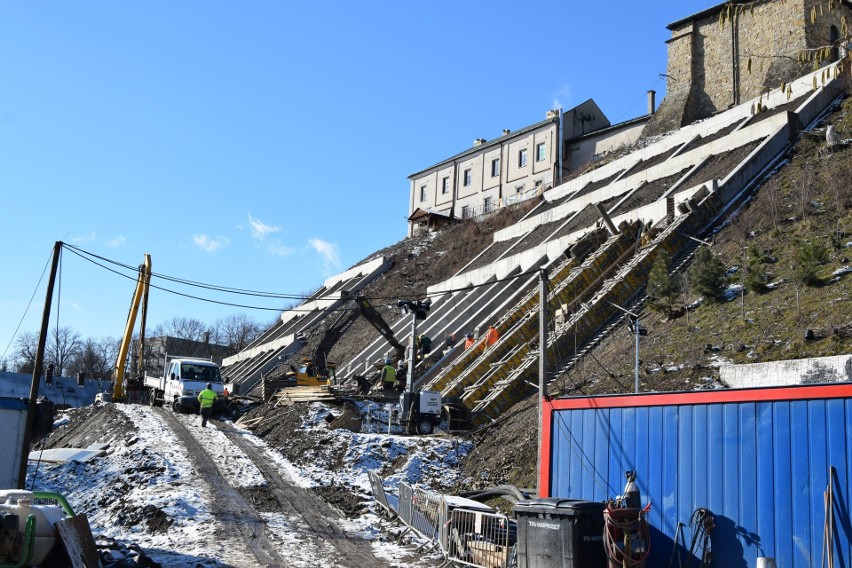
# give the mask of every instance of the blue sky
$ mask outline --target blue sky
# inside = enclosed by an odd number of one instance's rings
[[[155,273],[216,285],[297,295],[320,286],[323,280],[405,237],[409,185],[406,177],[470,146],[475,138],[492,138],[541,120],[549,108],[570,108],[592,97],[613,123],[645,114],[647,89],[665,93],[667,24],[714,5],[710,2],[602,3],[530,2],[303,2],[162,0],[113,2],[80,0],[72,2],[0,2],[0,184],[4,242],[0,252],[0,357],[17,332],[39,329],[45,286],[38,284],[56,240],[134,267],[151,253]],[[73,327],[85,337],[119,336],[123,329],[134,283],[65,252],[54,324]],[[241,311],[262,322],[272,321],[283,302],[219,296],[184,288],[181,292],[270,309],[249,310],[201,302],[155,290],[150,297],[149,327],[178,315],[209,322]]]

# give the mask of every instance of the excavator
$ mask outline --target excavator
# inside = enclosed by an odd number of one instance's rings
[[[140,387],[139,383],[144,373],[143,364],[144,360],[143,351],[147,311],[148,295],[151,276],[151,258],[149,254],[144,254],[144,264],[139,266],[136,288],[133,295],[124,333],[120,343],[114,371],[113,400],[124,402],[126,398],[126,391],[133,392],[138,392]],[[137,360],[139,365],[136,376],[127,381],[125,386],[125,367],[137,314],[140,310],[141,306],[140,341],[139,351]]]
[[[335,377],[336,364],[331,362],[327,361],[327,354],[359,316],[363,316],[388,342],[393,348],[397,359],[405,359],[405,348],[395,337],[390,327],[379,313],[365,297],[357,296],[352,298],[350,303],[346,304],[339,315],[326,330],[315,348],[312,356],[303,358],[301,364],[297,369],[294,365],[286,375],[295,386],[310,386],[327,385],[333,382]]]

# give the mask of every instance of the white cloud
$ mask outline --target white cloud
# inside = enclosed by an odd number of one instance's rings
[[[126,238],[123,236],[117,236],[112,239],[108,240],[106,244],[107,247],[113,248],[121,246],[126,242]]]
[[[267,225],[258,219],[255,218],[248,212],[248,218],[251,229],[251,237],[262,242],[268,234],[279,232],[280,228],[278,227]]]
[[[334,273],[340,271],[341,266],[337,244],[329,243],[317,238],[309,240],[309,246],[317,252],[323,261],[323,269],[325,273]]]
[[[230,243],[228,238],[220,236],[214,239],[202,234],[193,236],[193,241],[196,246],[208,252],[214,252]]]
[[[86,235],[76,236],[71,236],[71,241],[77,244],[81,244],[94,241],[97,239],[95,232],[91,232]]]
[[[268,252],[274,255],[283,257],[287,256],[293,253],[295,249],[292,247],[280,244],[274,243],[269,243],[266,248]]]

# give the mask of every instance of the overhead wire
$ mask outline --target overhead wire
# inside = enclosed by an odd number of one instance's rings
[[[158,278],[183,285],[232,294],[277,299],[300,300],[337,300],[341,298],[330,296],[319,296],[276,293],[213,285],[179,278],[156,273],[152,273],[152,278]],[[112,264],[136,272],[137,268],[89,252],[72,245],[63,243],[63,247],[67,248],[83,259],[110,272],[134,281],[137,277],[129,275],[108,266],[104,263]],[[282,307],[271,307],[237,303],[211,299],[179,291],[150,283],[151,288],[191,299],[222,305],[241,308],[274,311],[282,311]],[[491,285],[497,282],[505,282],[536,273],[536,269],[480,284],[473,284],[453,289],[441,290],[440,295],[449,294]],[[366,298],[375,301],[393,300],[394,304],[383,304],[379,307],[396,307],[397,297],[378,296]],[[314,308],[306,309],[291,308],[287,311],[308,313],[314,311]],[[329,311],[348,311],[348,308],[336,308]]]
[[[50,265],[52,257],[52,248],[51,253],[47,259],[41,275],[34,289],[26,308],[19,321],[0,359],[0,362],[4,360],[21,327],[26,316],[33,303],[35,296],[39,289],[42,281]]]

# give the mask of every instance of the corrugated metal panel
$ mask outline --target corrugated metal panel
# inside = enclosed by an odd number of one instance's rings
[[[852,385],[796,390],[755,389],[719,395],[717,402],[705,393],[691,402],[688,395],[649,398],[631,397],[632,405],[613,397],[546,402],[544,412],[551,412],[542,450],[549,451],[549,471],[542,474],[550,496],[600,501],[622,493],[625,470],[636,470],[644,502],[654,502],[648,518],[655,530],[650,565],[668,566],[677,522],[688,523],[695,508],[709,508],[716,516],[717,525],[712,536],[714,566],[755,566],[758,556],[775,557],[778,566],[794,568],[816,566],[823,552],[824,500],[831,466],[835,467],[835,561],[837,566],[852,566],[848,496],[852,488],[848,476],[852,442]],[[692,531],[687,528],[687,545]]]
[[[26,424],[27,404],[25,400],[18,398],[12,398],[0,397],[0,438],[0,457],[0,489],[7,488],[17,488],[23,448],[23,436]]]

